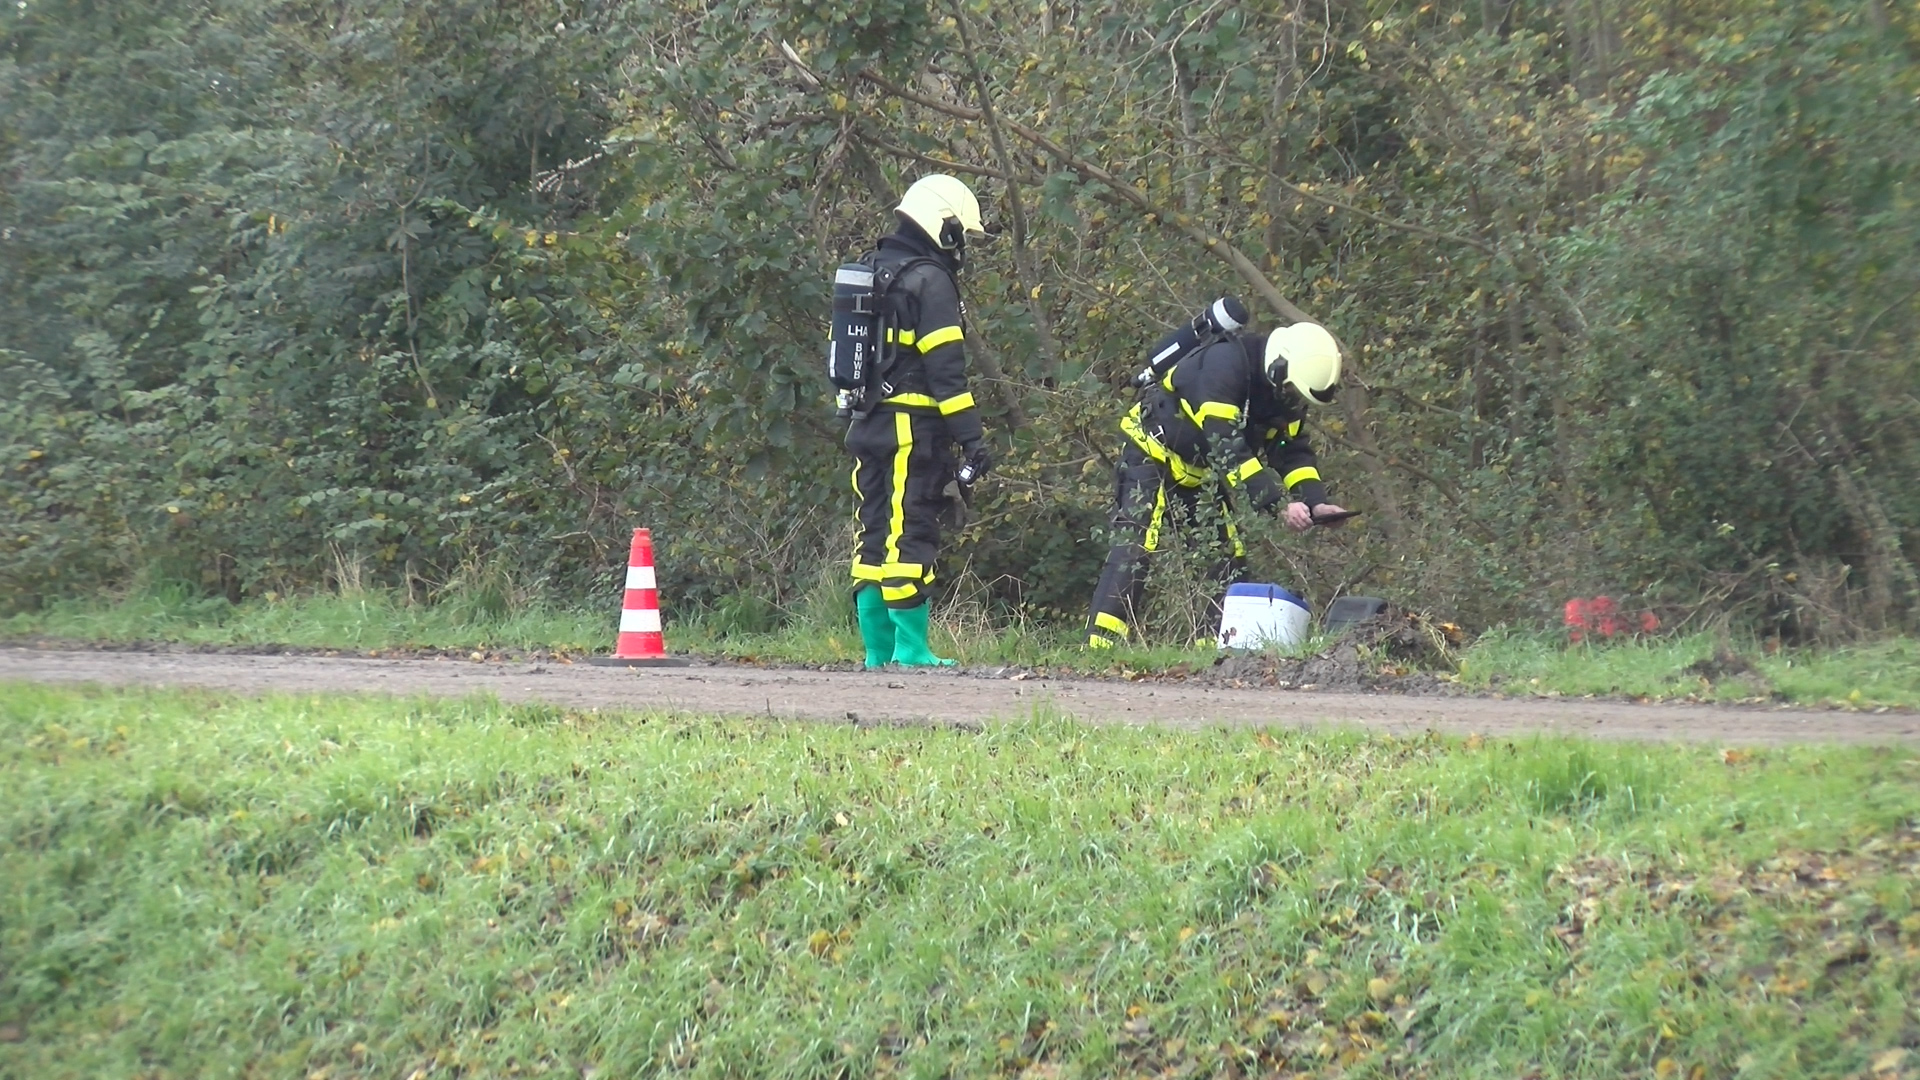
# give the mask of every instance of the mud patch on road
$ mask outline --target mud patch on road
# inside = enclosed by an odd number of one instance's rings
[[[992,730],[994,723],[1047,719],[1199,731],[1248,726],[1352,726],[1408,737],[1431,731],[1488,737],[1542,733],[1633,739],[1736,740],[1740,743],[1821,742],[1920,743],[1920,716],[1815,713],[1804,710],[1502,699],[1467,694],[1379,692],[1418,681],[1361,670],[1377,687],[1367,692],[1302,692],[1269,684],[1257,658],[1241,658],[1242,687],[1217,682],[1225,663],[1207,667],[1207,677],[1093,679],[1006,674],[1001,677],[968,677],[956,672],[829,672],[720,665],[663,669],[606,668],[582,663],[496,663],[352,657],[143,654],[131,652],[63,651],[0,646],[0,680],[208,689],[245,695],[355,692],[453,699],[481,694],[512,703],[536,703],[561,710],[798,720],[877,727],[905,726]],[[1315,659],[1343,677],[1355,664],[1337,645],[1324,657],[1297,659],[1302,675]]]

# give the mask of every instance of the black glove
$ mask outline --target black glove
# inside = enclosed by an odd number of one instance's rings
[[[957,473],[957,480],[963,488],[969,488],[992,467],[992,459],[984,443],[976,443],[963,448],[967,456]]]

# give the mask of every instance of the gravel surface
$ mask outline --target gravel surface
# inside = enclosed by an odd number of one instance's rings
[[[506,701],[534,701],[575,708],[658,710],[860,723],[974,725],[987,720],[1025,718],[1038,709],[1096,723],[1152,724],[1184,729],[1247,725],[1346,726],[1398,734],[1437,732],[1497,736],[1544,732],[1608,738],[1750,744],[1797,742],[1920,743],[1920,713],[1871,714],[1784,708],[1628,703],[1620,701],[1307,691],[1172,681],[1131,682],[1034,676],[1024,672],[865,672],[765,668],[707,663],[654,669],[602,667],[554,660],[499,662],[456,659],[399,659],[0,647],[0,680],[117,685],[188,686],[247,694],[325,691],[447,696],[491,693]]]

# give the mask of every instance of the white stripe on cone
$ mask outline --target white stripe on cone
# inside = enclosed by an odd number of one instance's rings
[[[658,633],[662,628],[660,613],[657,609],[630,609],[622,611],[619,629],[620,633]]]
[[[638,589],[656,589],[655,569],[651,566],[629,566],[627,573],[625,588],[629,590]]]

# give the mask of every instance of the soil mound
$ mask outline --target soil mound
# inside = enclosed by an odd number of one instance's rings
[[[1413,694],[1458,693],[1457,687],[1446,676],[1457,667],[1451,648],[1456,629],[1414,613],[1391,609],[1381,617],[1353,627],[1321,651],[1307,657],[1281,657],[1271,653],[1252,652],[1228,654],[1207,671],[1196,673],[1196,679],[1236,687],[1270,686],[1281,689],[1340,691],[1380,691]]]

